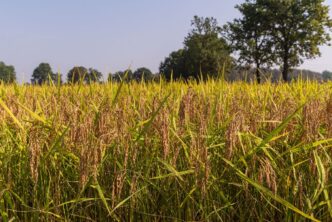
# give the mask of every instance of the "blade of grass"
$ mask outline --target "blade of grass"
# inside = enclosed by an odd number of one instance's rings
[[[98,182],[97,184],[93,185],[91,185],[91,187],[96,189],[101,200],[107,210],[109,216],[110,216],[117,221],[121,221],[119,217],[112,211],[111,210],[107,202],[107,198],[106,200],[104,193],[101,188]]]
[[[162,108],[163,106],[167,101],[171,94],[171,93],[167,95],[162,101],[157,109],[152,115],[148,122],[147,121],[143,128],[138,135],[135,141],[136,142],[140,140],[144,133],[148,130],[151,125],[153,121],[156,117]]]
[[[16,124],[16,125],[24,131],[25,130],[23,126],[20,122],[11,111],[1,98],[0,99],[0,105],[12,119]]]
[[[278,195],[273,193],[272,191],[258,183],[252,179],[248,177],[241,171],[231,162],[226,159],[222,158],[223,161],[233,169],[240,178],[244,180],[248,183],[252,185],[254,187],[259,191],[278,202],[287,208],[291,210],[296,213],[297,213],[306,218],[316,222],[319,222],[319,220],[310,215],[309,215],[302,211],[286,200],[282,198]]]

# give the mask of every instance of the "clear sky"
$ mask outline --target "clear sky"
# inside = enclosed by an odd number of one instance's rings
[[[130,65],[132,69],[143,66],[149,67],[152,71],[157,72],[160,62],[172,51],[182,47],[183,39],[191,29],[190,22],[194,15],[216,17],[220,25],[240,15],[233,7],[244,0],[120,0],[8,0],[0,2],[0,25],[1,29],[0,42],[0,60],[15,66],[19,82],[29,81],[33,70],[41,62],[49,62],[54,71],[59,71],[65,75],[70,68],[76,65],[82,65],[88,68],[93,67],[99,69],[106,77],[106,73],[127,69]],[[322,57],[305,63],[302,67],[318,71],[332,70],[332,47],[322,47]],[[326,4],[332,6],[332,0],[327,0]]]

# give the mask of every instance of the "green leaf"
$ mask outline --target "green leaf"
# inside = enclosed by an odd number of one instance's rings
[[[235,171],[238,176],[250,184],[254,187],[259,191],[278,202],[287,208],[299,214],[304,217],[313,221],[319,222],[319,220],[318,220],[312,216],[309,215],[302,211],[286,200],[282,198],[278,195],[273,193],[272,191],[265,187],[260,184],[252,179],[248,177],[241,171],[231,162],[226,159],[222,158],[225,163],[231,167]]]

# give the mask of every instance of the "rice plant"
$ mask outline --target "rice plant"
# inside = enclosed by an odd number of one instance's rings
[[[277,84],[267,83],[259,85],[240,82],[230,83],[220,80],[209,80],[203,83],[161,82],[157,83],[119,83],[82,85],[23,86],[13,85],[0,87],[0,221],[225,221],[332,221],[332,181],[331,177],[332,139],[332,84],[299,81],[288,84]]]

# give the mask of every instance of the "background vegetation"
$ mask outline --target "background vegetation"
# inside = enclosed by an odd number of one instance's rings
[[[124,73],[129,72],[125,81],[147,81],[158,80],[161,76],[167,80],[178,79],[189,80],[187,79],[206,80],[210,78],[220,78],[221,73],[230,75],[244,69],[251,75],[254,68],[257,82],[265,81],[264,75],[273,75],[272,81],[278,79],[276,73],[268,68],[279,66],[282,79],[286,82],[291,80],[298,74],[293,69],[303,63],[305,59],[310,59],[320,56],[319,46],[329,44],[332,21],[329,15],[329,9],[324,0],[302,1],[247,0],[243,3],[236,6],[242,17],[226,24],[221,27],[215,18],[194,16],[192,23],[192,29],[185,38],[183,48],[173,52],[160,63],[159,74],[154,75],[148,68],[144,67],[138,69],[134,72],[130,70],[118,71],[113,74],[108,74],[107,81],[122,81]],[[102,73],[95,69],[76,66],[67,73],[67,82],[72,84],[80,82],[89,83],[102,81]],[[40,84],[61,81],[61,74],[53,73],[49,64],[43,62],[33,71],[31,84]],[[16,78],[14,69],[10,65],[10,70],[1,62],[0,69],[0,80],[5,83],[12,83]],[[317,80],[331,80],[327,70],[324,75]],[[232,76],[225,79],[239,79]]]

